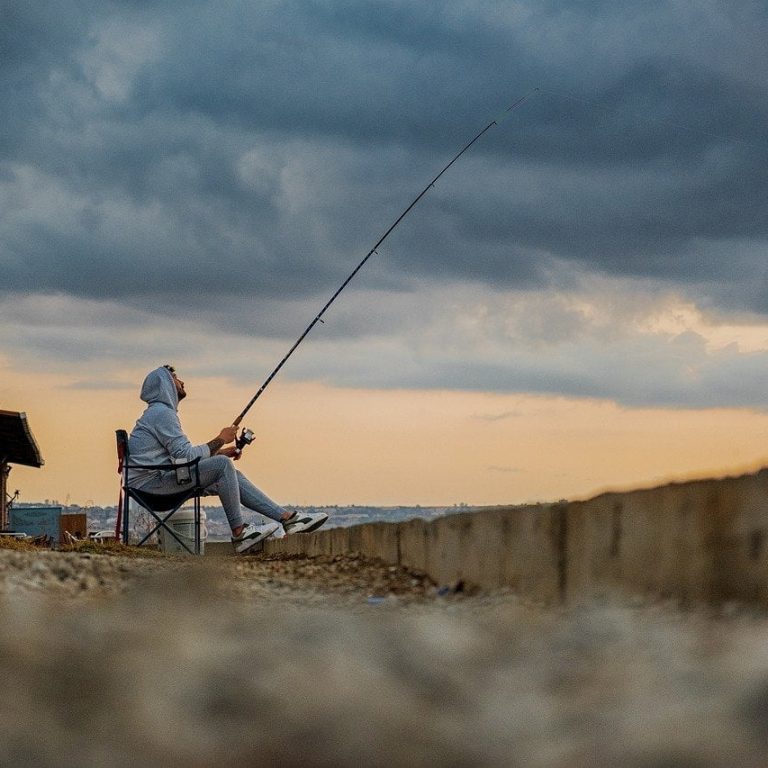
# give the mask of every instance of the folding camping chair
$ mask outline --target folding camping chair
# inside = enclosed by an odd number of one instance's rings
[[[199,466],[200,457],[185,463],[168,463],[149,466],[130,462],[127,431],[121,429],[116,431],[118,462],[118,471],[121,476],[121,487],[115,536],[124,543],[128,545],[130,501],[132,499],[148,512],[156,522],[138,543],[137,547],[144,545],[153,534],[163,527],[189,554],[200,554],[201,546],[201,504],[200,500],[204,490],[200,483]],[[129,485],[128,477],[130,469],[175,470],[180,488],[177,492],[164,494],[150,493]],[[169,518],[190,499],[193,499],[194,521],[194,552],[168,524]]]

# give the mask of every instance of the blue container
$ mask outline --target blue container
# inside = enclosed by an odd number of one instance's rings
[[[60,518],[63,510],[62,506],[30,506],[26,507],[11,507],[10,512],[10,531],[24,533],[32,537],[45,536],[49,537],[52,545],[58,544],[60,533]]]

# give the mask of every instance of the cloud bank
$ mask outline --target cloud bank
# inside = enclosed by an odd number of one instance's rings
[[[613,399],[626,404],[758,407],[768,345],[715,344],[709,333],[719,322],[757,330],[768,325],[766,142],[768,135],[766,12],[754,3],[592,3],[459,1],[427,5],[389,0],[368,3],[270,0],[253,7],[237,2],[71,2],[6,3],[0,30],[0,95],[6,108],[0,146],[1,353],[23,365],[86,370],[155,361],[180,349],[191,367],[251,380],[268,371],[343,279],[427,181],[476,131],[523,93],[532,96],[462,158],[393,233],[285,372],[295,378],[322,378],[341,386],[446,388],[538,392]],[[687,306],[697,321],[670,330],[653,322]],[[223,342],[240,356],[217,359]]]

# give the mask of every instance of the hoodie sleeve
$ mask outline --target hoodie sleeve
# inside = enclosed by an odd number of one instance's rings
[[[182,461],[190,461],[198,457],[205,458],[211,456],[207,444],[193,446],[182,430],[176,411],[164,404],[157,402],[148,407],[137,422],[129,438],[129,449],[132,462],[149,467],[169,463],[171,459],[178,459]],[[131,482],[138,487],[152,477],[156,476],[156,471],[149,469],[136,469],[131,472]]]
[[[193,445],[183,431],[176,411],[162,406],[155,409],[156,413],[153,422],[155,437],[172,458],[190,461],[196,458],[206,458],[210,456],[210,451],[207,444]]]

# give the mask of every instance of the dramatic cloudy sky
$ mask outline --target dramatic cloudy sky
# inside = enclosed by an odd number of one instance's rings
[[[480,443],[493,443],[478,427],[497,428],[524,411],[533,421],[482,459],[485,474],[455,492],[499,501],[589,489],[590,481],[515,488],[513,478],[544,473],[506,455],[542,423],[560,406],[612,408],[624,415],[701,413],[703,430],[728,410],[736,421],[717,422],[726,434],[749,412],[755,446],[766,436],[764,381],[768,372],[768,95],[768,10],[763,2],[694,0],[633,2],[344,0],[0,1],[0,320],[0,406],[35,414],[56,458],[57,446],[103,440],[89,433],[88,401],[103,403],[103,424],[137,410],[135,391],[145,370],[172,359],[219,410],[209,416],[208,433],[232,418],[351,269],[430,179],[468,139],[523,95],[529,98],[489,132],[447,173],[394,232],[308,338],[264,397],[290,413],[299,398],[369,398],[362,415],[390,403],[389,426],[412,405],[448,398],[434,425],[463,402],[467,431]],[[435,486],[462,469],[449,460],[413,498],[444,497]],[[72,420],[70,438],[57,434],[55,405],[87,414]],[[729,463],[727,453],[680,467],[693,472]],[[361,498],[395,500],[389,476],[386,492],[360,485]],[[350,499],[341,473],[322,498]],[[288,441],[318,434],[308,404],[306,421]],[[578,433],[581,446],[605,438],[593,413],[594,432]],[[344,439],[333,444],[334,466],[345,465]],[[375,423],[348,422],[375,440]],[[659,467],[619,481],[665,474]],[[397,445],[414,439],[403,426]],[[598,475],[591,485],[609,484],[613,477]]]

